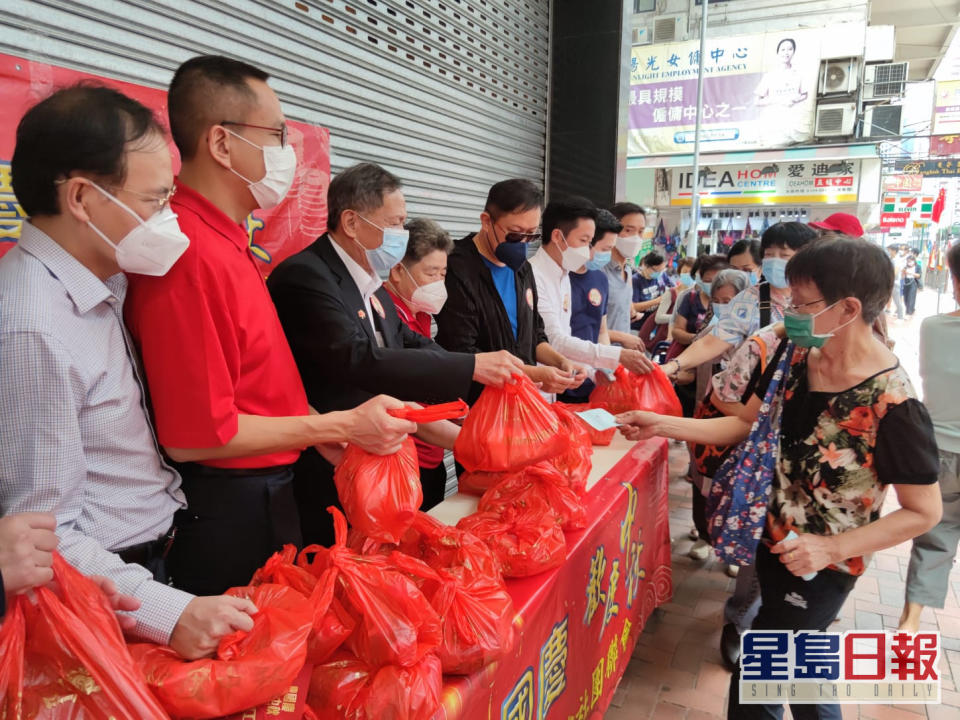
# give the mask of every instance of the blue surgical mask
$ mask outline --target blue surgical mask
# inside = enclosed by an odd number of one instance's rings
[[[502,242],[495,248],[494,253],[495,257],[509,267],[514,271],[519,270],[527,260],[527,242]]]
[[[762,262],[762,268],[763,276],[772,287],[780,289],[785,289],[790,286],[785,276],[787,260],[780,258],[764,258]]]
[[[740,271],[744,273],[747,279],[747,283],[748,287],[752,287],[758,285],[758,280],[757,275],[755,271]]]
[[[731,309],[731,304],[724,304],[713,302],[711,306],[714,319],[718,322],[728,317]]]
[[[612,255],[611,251],[604,251],[600,252],[595,252],[593,259],[587,262],[587,267],[592,270],[601,270],[611,262]]]
[[[360,216],[366,222],[383,232],[382,246],[371,250],[364,247],[370,267],[383,279],[388,275],[390,270],[402,260],[406,252],[409,235],[407,230],[399,228],[384,228],[369,220]]]
[[[679,275],[680,283],[686,286],[691,286],[694,282],[692,275],[689,273],[682,273]]]
[[[663,273],[662,269],[661,271],[651,271],[650,279],[653,280],[659,280],[663,274]]]
[[[697,285],[701,291],[709,297],[711,294],[712,282],[708,282],[701,279],[697,279]]]

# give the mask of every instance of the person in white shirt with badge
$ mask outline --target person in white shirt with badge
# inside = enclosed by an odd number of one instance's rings
[[[568,272],[581,269],[590,259],[590,245],[596,229],[597,208],[587,198],[571,197],[564,200],[549,202],[542,216],[542,246],[530,261],[536,282],[538,297],[537,307],[551,346],[570,360],[601,369],[615,369],[620,363],[635,373],[646,373],[652,369],[652,364],[643,352],[581,339],[571,333],[571,286]]]

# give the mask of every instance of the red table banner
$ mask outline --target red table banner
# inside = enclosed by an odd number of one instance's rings
[[[585,501],[588,528],[567,534],[568,554],[565,564],[553,571],[507,583],[518,613],[518,640],[512,656],[468,678],[447,678],[441,712],[436,717],[448,720],[542,720],[546,719],[583,720],[602,717],[630,658],[639,634],[653,610],[672,596],[670,552],[667,445],[665,440],[651,440],[634,446],[590,491]]]
[[[289,141],[295,148],[298,158],[297,176],[287,196],[281,204],[269,211],[257,210],[246,219],[251,248],[265,274],[285,258],[307,246],[325,231],[327,215],[326,194],[330,179],[330,151],[329,132],[326,128],[288,120]],[[17,241],[26,214],[17,202],[12,189],[10,163],[15,143],[15,133],[18,122],[27,109],[56,90],[83,81],[94,81],[115,88],[153,110],[162,124],[167,125],[166,91],[138,85],[7,55],[0,54],[0,257]],[[179,154],[171,140],[169,144],[176,173],[179,168]]]

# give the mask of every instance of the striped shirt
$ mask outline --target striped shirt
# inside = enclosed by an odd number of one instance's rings
[[[140,599],[135,635],[165,644],[192,596],[153,580],[152,574],[139,565],[125,563],[113,551],[159,538],[170,528],[175,512],[185,505],[178,474],[163,461],[150,423],[143,390],[122,312],[128,282],[122,272],[103,282],[45,233],[25,222],[19,244],[0,259],[0,428],[0,512],[6,514],[27,511],[48,511],[56,513],[60,553],[84,574],[109,576],[121,592]]]

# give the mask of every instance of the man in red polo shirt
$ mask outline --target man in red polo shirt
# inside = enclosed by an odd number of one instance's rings
[[[296,168],[296,154],[286,142],[285,120],[278,99],[266,83],[267,75],[251,65],[219,56],[201,56],[185,62],[174,75],[168,97],[171,131],[183,161],[171,205],[191,243],[172,271],[163,277],[131,276],[125,317],[141,353],[155,416],[158,439],[180,470],[189,507],[175,518],[176,536],[168,558],[169,575],[174,586],[202,595],[221,593],[230,586],[248,583],[252,572],[284,543],[300,544],[299,520],[293,496],[291,467],[306,446],[323,446],[330,454],[337,443],[352,442],[376,453],[394,453],[415,424],[388,416],[387,410],[403,403],[380,395],[352,411],[312,414],[294,361],[262,276],[249,249],[243,220],[253,209],[276,206],[290,188]]]

